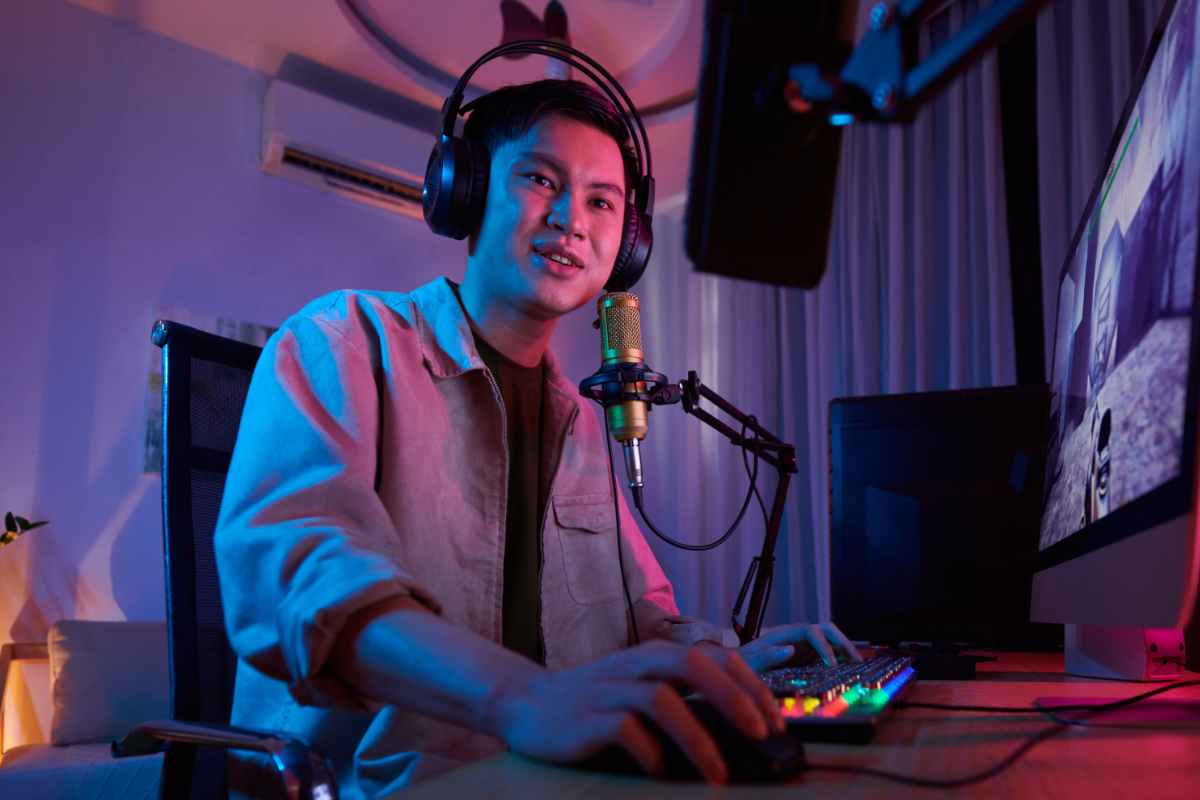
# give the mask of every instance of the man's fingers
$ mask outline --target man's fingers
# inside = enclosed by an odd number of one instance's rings
[[[765,633],[759,640],[765,643],[778,645],[808,643],[817,650],[824,660],[830,664],[836,663],[834,650],[843,652],[853,661],[862,661],[861,656],[847,637],[831,621],[820,625],[800,624],[779,627]]]
[[[680,747],[707,783],[724,784],[728,779],[728,768],[714,738],[692,713],[685,702],[675,690],[665,686],[655,697],[653,719]]]
[[[677,691],[668,684],[647,682],[643,684],[620,684],[603,687],[600,691],[600,700],[606,705],[619,706],[628,711],[638,713],[652,721],[668,736],[677,743],[684,754],[695,766],[705,780],[711,783],[724,783],[728,778],[728,769],[713,737],[693,714]],[[618,743],[630,753],[651,774],[657,774],[652,768],[662,771],[662,745],[655,739],[653,748],[646,746],[643,734],[653,739],[653,735],[632,713],[626,715],[634,722],[623,721],[618,733]]]
[[[807,624],[797,624],[776,629],[769,632],[759,639],[773,645],[796,644],[804,643],[815,649],[826,663],[832,665],[837,663],[836,656],[817,625]]]
[[[837,665],[837,658],[833,649],[827,641],[819,628],[815,625],[805,625],[800,627],[804,640],[808,642],[814,649],[816,649],[827,665]]]
[[[863,661],[862,656],[848,638],[832,623],[823,623],[821,627],[827,639],[832,641],[835,647],[844,652],[854,661]]]
[[[772,692],[761,680],[755,670],[751,668],[739,654],[731,651],[727,656],[726,669],[750,696],[770,728],[780,732],[786,729],[786,723],[779,710],[778,704]],[[790,651],[781,661],[786,661],[795,650],[791,647],[781,648]]]
[[[738,651],[722,648],[703,648],[702,652],[720,666],[751,699],[768,728],[781,731],[787,727],[772,693],[762,682],[758,674],[787,662],[794,654],[795,648],[789,644],[781,647],[767,646],[760,649],[754,647],[745,657]]]
[[[794,657],[796,648],[792,645],[775,646],[771,645],[752,653],[742,653],[742,658],[754,674],[761,674],[767,671],[783,667]]]
[[[720,666],[701,648],[693,648],[688,655],[688,683],[701,693],[729,720],[746,735],[755,739],[763,739],[768,735],[774,722],[772,712],[764,707],[756,689],[756,685],[769,694],[753,672],[737,654],[729,651],[722,651],[724,666]]]
[[[618,727],[617,744],[629,753],[639,764],[646,773],[654,777],[661,777],[665,767],[664,754],[662,744],[646,727],[634,713],[625,713]]]

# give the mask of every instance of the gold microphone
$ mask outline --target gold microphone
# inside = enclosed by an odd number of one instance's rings
[[[640,327],[640,303],[636,296],[627,292],[611,292],[600,297],[597,304],[598,318],[596,325],[601,331],[601,371],[623,363],[644,364]],[[648,404],[640,400],[628,400],[607,405],[605,412],[610,431],[614,438],[623,445],[629,488],[639,490],[643,487],[640,442],[648,432]],[[623,384],[623,392],[627,394],[644,394],[647,388],[644,381]]]

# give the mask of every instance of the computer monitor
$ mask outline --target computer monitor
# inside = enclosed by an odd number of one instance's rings
[[[826,267],[842,129],[828,124],[823,113],[797,114],[788,106],[784,89],[789,64],[814,62],[831,66],[843,64],[850,51],[857,3],[852,0],[812,0],[802,3],[782,3],[771,0],[707,0],[703,57],[699,79],[685,228],[686,251],[698,271],[769,283],[808,288],[816,287]]]
[[[1199,326],[1195,325],[1197,232],[1200,221],[1200,71],[1197,67],[1198,0],[1166,0],[1160,17],[1061,272],[1051,375],[1043,510],[1032,590],[1031,619],[1067,623],[1068,671],[1091,675],[1086,649],[1121,641],[1145,641],[1147,650],[1167,649],[1152,634],[1125,636],[1120,630],[1186,628],[1195,603],[1200,553],[1196,529],[1196,413],[1200,375]]]
[[[1045,385],[1004,387],[835,399],[829,407],[832,619],[850,639],[880,644],[923,642],[1023,649],[1045,649],[1063,644],[1063,626],[1030,622],[1029,601],[1040,519],[1047,392]]]

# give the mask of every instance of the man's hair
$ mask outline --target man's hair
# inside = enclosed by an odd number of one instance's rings
[[[540,81],[500,88],[476,100],[464,128],[464,137],[482,143],[492,156],[504,145],[520,139],[544,118],[557,115],[577,120],[610,136],[618,145],[623,161],[627,196],[637,187],[641,177],[629,133],[621,113],[604,94],[587,84],[573,80],[546,79]]]

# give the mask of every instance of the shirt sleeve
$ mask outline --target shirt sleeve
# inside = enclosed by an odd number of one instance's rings
[[[325,667],[334,644],[348,616],[360,608],[394,597],[412,596],[436,613],[441,609],[431,593],[412,578],[396,558],[397,531],[375,490],[377,462],[379,345],[367,333],[342,330],[318,318],[294,316],[266,345],[253,375],[226,484],[214,542],[227,628],[233,649],[252,666],[271,677],[287,682],[292,695],[301,704],[374,711],[379,705],[357,693]]]

